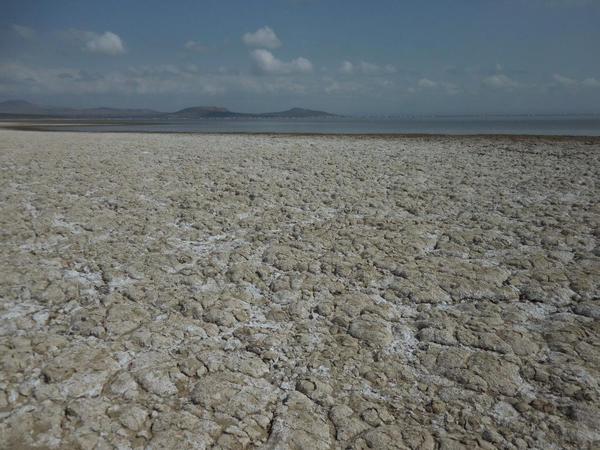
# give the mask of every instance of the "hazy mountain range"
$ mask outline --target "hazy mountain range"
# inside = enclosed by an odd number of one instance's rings
[[[234,112],[222,107],[210,106],[201,106],[191,107],[172,112],[163,112],[147,109],[125,109],[105,107],[80,109],[37,105],[23,100],[9,100],[0,103],[0,114],[9,115],[72,118],[121,118],[125,119],[156,118],[190,119],[201,118],[296,118],[319,117],[333,117],[337,115],[328,112],[299,108],[293,108],[285,111],[261,113],[246,113]]]

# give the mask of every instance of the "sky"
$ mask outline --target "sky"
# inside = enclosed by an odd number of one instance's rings
[[[0,7],[0,100],[21,99],[47,105],[82,107],[105,106],[147,108],[169,111],[191,106],[214,105],[242,112],[265,112],[301,107],[352,115],[520,113],[600,113],[600,0],[372,0],[206,0],[202,1],[126,0],[2,0]]]

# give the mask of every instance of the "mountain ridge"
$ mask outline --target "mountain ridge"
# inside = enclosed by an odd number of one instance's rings
[[[261,113],[247,113],[235,112],[220,106],[195,106],[181,109],[174,112],[163,112],[150,109],[138,109],[103,107],[91,108],[73,108],[46,106],[38,105],[24,100],[17,99],[0,102],[0,114],[36,116],[64,118],[159,118],[172,119],[227,118],[291,118],[324,117],[336,117],[337,115],[323,111],[294,107],[284,111]]]

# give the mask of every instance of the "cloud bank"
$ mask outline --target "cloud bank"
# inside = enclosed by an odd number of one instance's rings
[[[290,76],[277,76],[269,77],[240,73],[203,72],[193,65],[178,66],[174,65],[140,66],[123,70],[113,70],[102,72],[93,72],[70,67],[40,68],[16,62],[0,62],[0,96],[43,95],[125,94],[156,95],[188,94],[211,96],[221,95],[230,92],[240,92],[257,94],[304,93],[311,85],[311,80],[303,79],[302,83]]]

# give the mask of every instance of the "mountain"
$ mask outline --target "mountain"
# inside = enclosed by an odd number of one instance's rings
[[[297,118],[320,117],[334,117],[335,115],[327,112],[300,108],[293,108],[285,111],[264,113],[244,113],[234,112],[222,107],[208,106],[197,106],[183,109],[173,113],[168,114],[169,117],[186,118],[233,118],[237,117],[258,118]]]
[[[0,103],[0,114],[17,116],[21,115],[79,119],[84,118],[88,119],[117,118],[140,119],[144,118],[177,119],[228,118],[298,118],[321,117],[335,117],[335,115],[328,112],[299,108],[293,108],[285,111],[264,113],[244,113],[234,112],[222,107],[212,106],[198,106],[185,108],[175,112],[168,113],[147,109],[123,109],[106,107],[79,109],[37,105],[23,100],[9,100]]]
[[[245,116],[245,114],[241,113],[232,112],[225,108],[213,106],[198,106],[196,107],[191,107],[180,110],[173,113],[169,113],[167,117],[184,118],[217,118],[240,117]]]
[[[295,107],[285,111],[278,112],[264,113],[259,115],[262,117],[285,118],[297,118],[320,117],[335,117],[336,115],[322,111],[314,110],[299,108]]]

